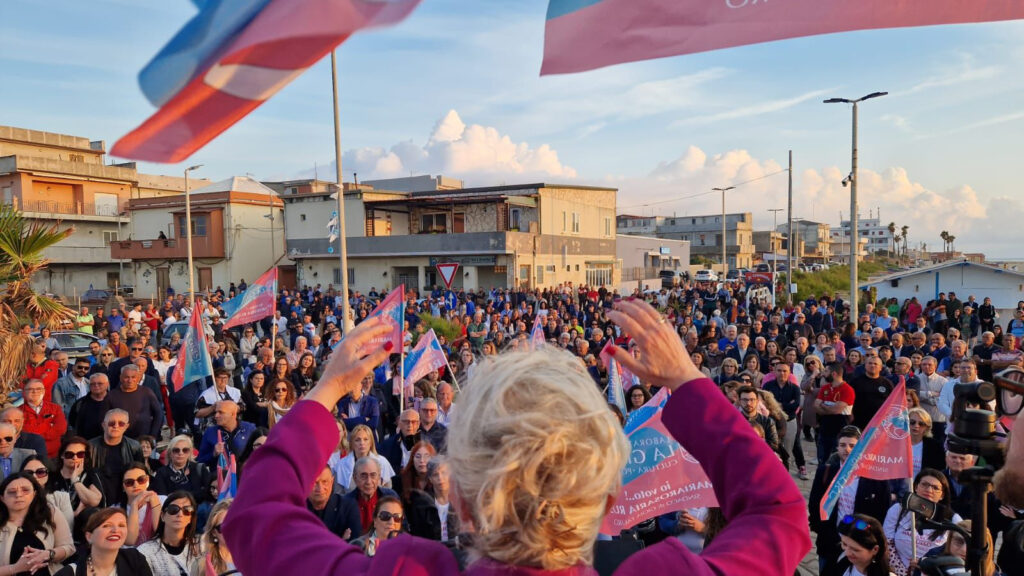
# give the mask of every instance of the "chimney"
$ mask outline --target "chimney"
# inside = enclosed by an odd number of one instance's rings
[[[355,171],[353,174],[354,184],[354,186],[358,188],[359,183],[358,182],[358,175]]]

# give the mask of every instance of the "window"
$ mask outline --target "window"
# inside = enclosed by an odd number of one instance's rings
[[[536,265],[536,284],[539,285],[543,284],[544,280],[544,267],[540,265]]]
[[[546,267],[546,271],[552,273],[556,272],[555,271],[555,266],[553,265],[549,265]]]
[[[453,222],[452,233],[465,233],[465,213],[459,212],[453,213]]]
[[[104,245],[109,246],[112,242],[116,242],[118,239],[118,231],[103,231],[103,235]]]
[[[565,232],[567,231],[567,212],[563,210],[562,215],[562,231]]]
[[[515,208],[510,210],[510,229],[515,230],[519,230],[520,228],[521,212],[519,208]]]
[[[606,236],[610,236],[612,235],[611,228],[611,218],[605,218],[605,234]]]
[[[192,215],[191,224],[191,232],[193,236],[207,236],[207,215]],[[183,237],[187,236],[185,225],[185,216],[179,216],[178,223],[178,228],[181,233],[180,236]]]
[[[421,224],[420,233],[447,233],[447,213],[426,213],[421,216]]]
[[[300,214],[300,221],[306,221],[306,214]]]
[[[340,272],[340,268],[336,267],[332,269],[332,283],[337,286],[340,286],[341,282]],[[355,283],[355,277],[353,268],[348,268],[348,282],[350,285]]]
[[[572,218],[572,232],[578,234],[580,231],[580,220],[579,213],[573,211]]]

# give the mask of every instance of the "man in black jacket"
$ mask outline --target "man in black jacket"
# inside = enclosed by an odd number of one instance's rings
[[[399,420],[399,430],[383,442],[378,452],[387,459],[395,471],[401,470],[409,461],[411,448],[423,438],[420,429],[420,415],[415,409],[407,409],[401,413]]]
[[[347,498],[340,492],[331,468],[325,467],[315,480],[307,501],[307,508],[317,516],[329,530],[343,540],[351,540],[361,535],[360,519],[358,506],[353,499]]]
[[[129,465],[135,461],[142,463],[144,459],[139,442],[124,435],[129,425],[129,415],[127,411],[117,408],[112,408],[106,414],[103,420],[103,435],[89,440],[92,470],[100,477],[103,492],[107,503],[114,503],[120,500],[122,475]]]

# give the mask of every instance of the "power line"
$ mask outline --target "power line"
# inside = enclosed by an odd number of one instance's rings
[[[676,202],[708,195],[716,192],[714,189],[707,191],[686,196],[642,204],[626,206],[620,206],[619,209],[629,209],[643,207],[647,207],[662,204]],[[781,169],[781,170],[755,178],[732,185],[734,188],[761,180],[769,177],[788,172],[788,169]]]

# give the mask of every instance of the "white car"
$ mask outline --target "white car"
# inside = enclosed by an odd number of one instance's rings
[[[704,269],[697,271],[694,277],[695,281],[701,282],[718,281],[719,279],[718,275],[711,270],[707,269]]]

